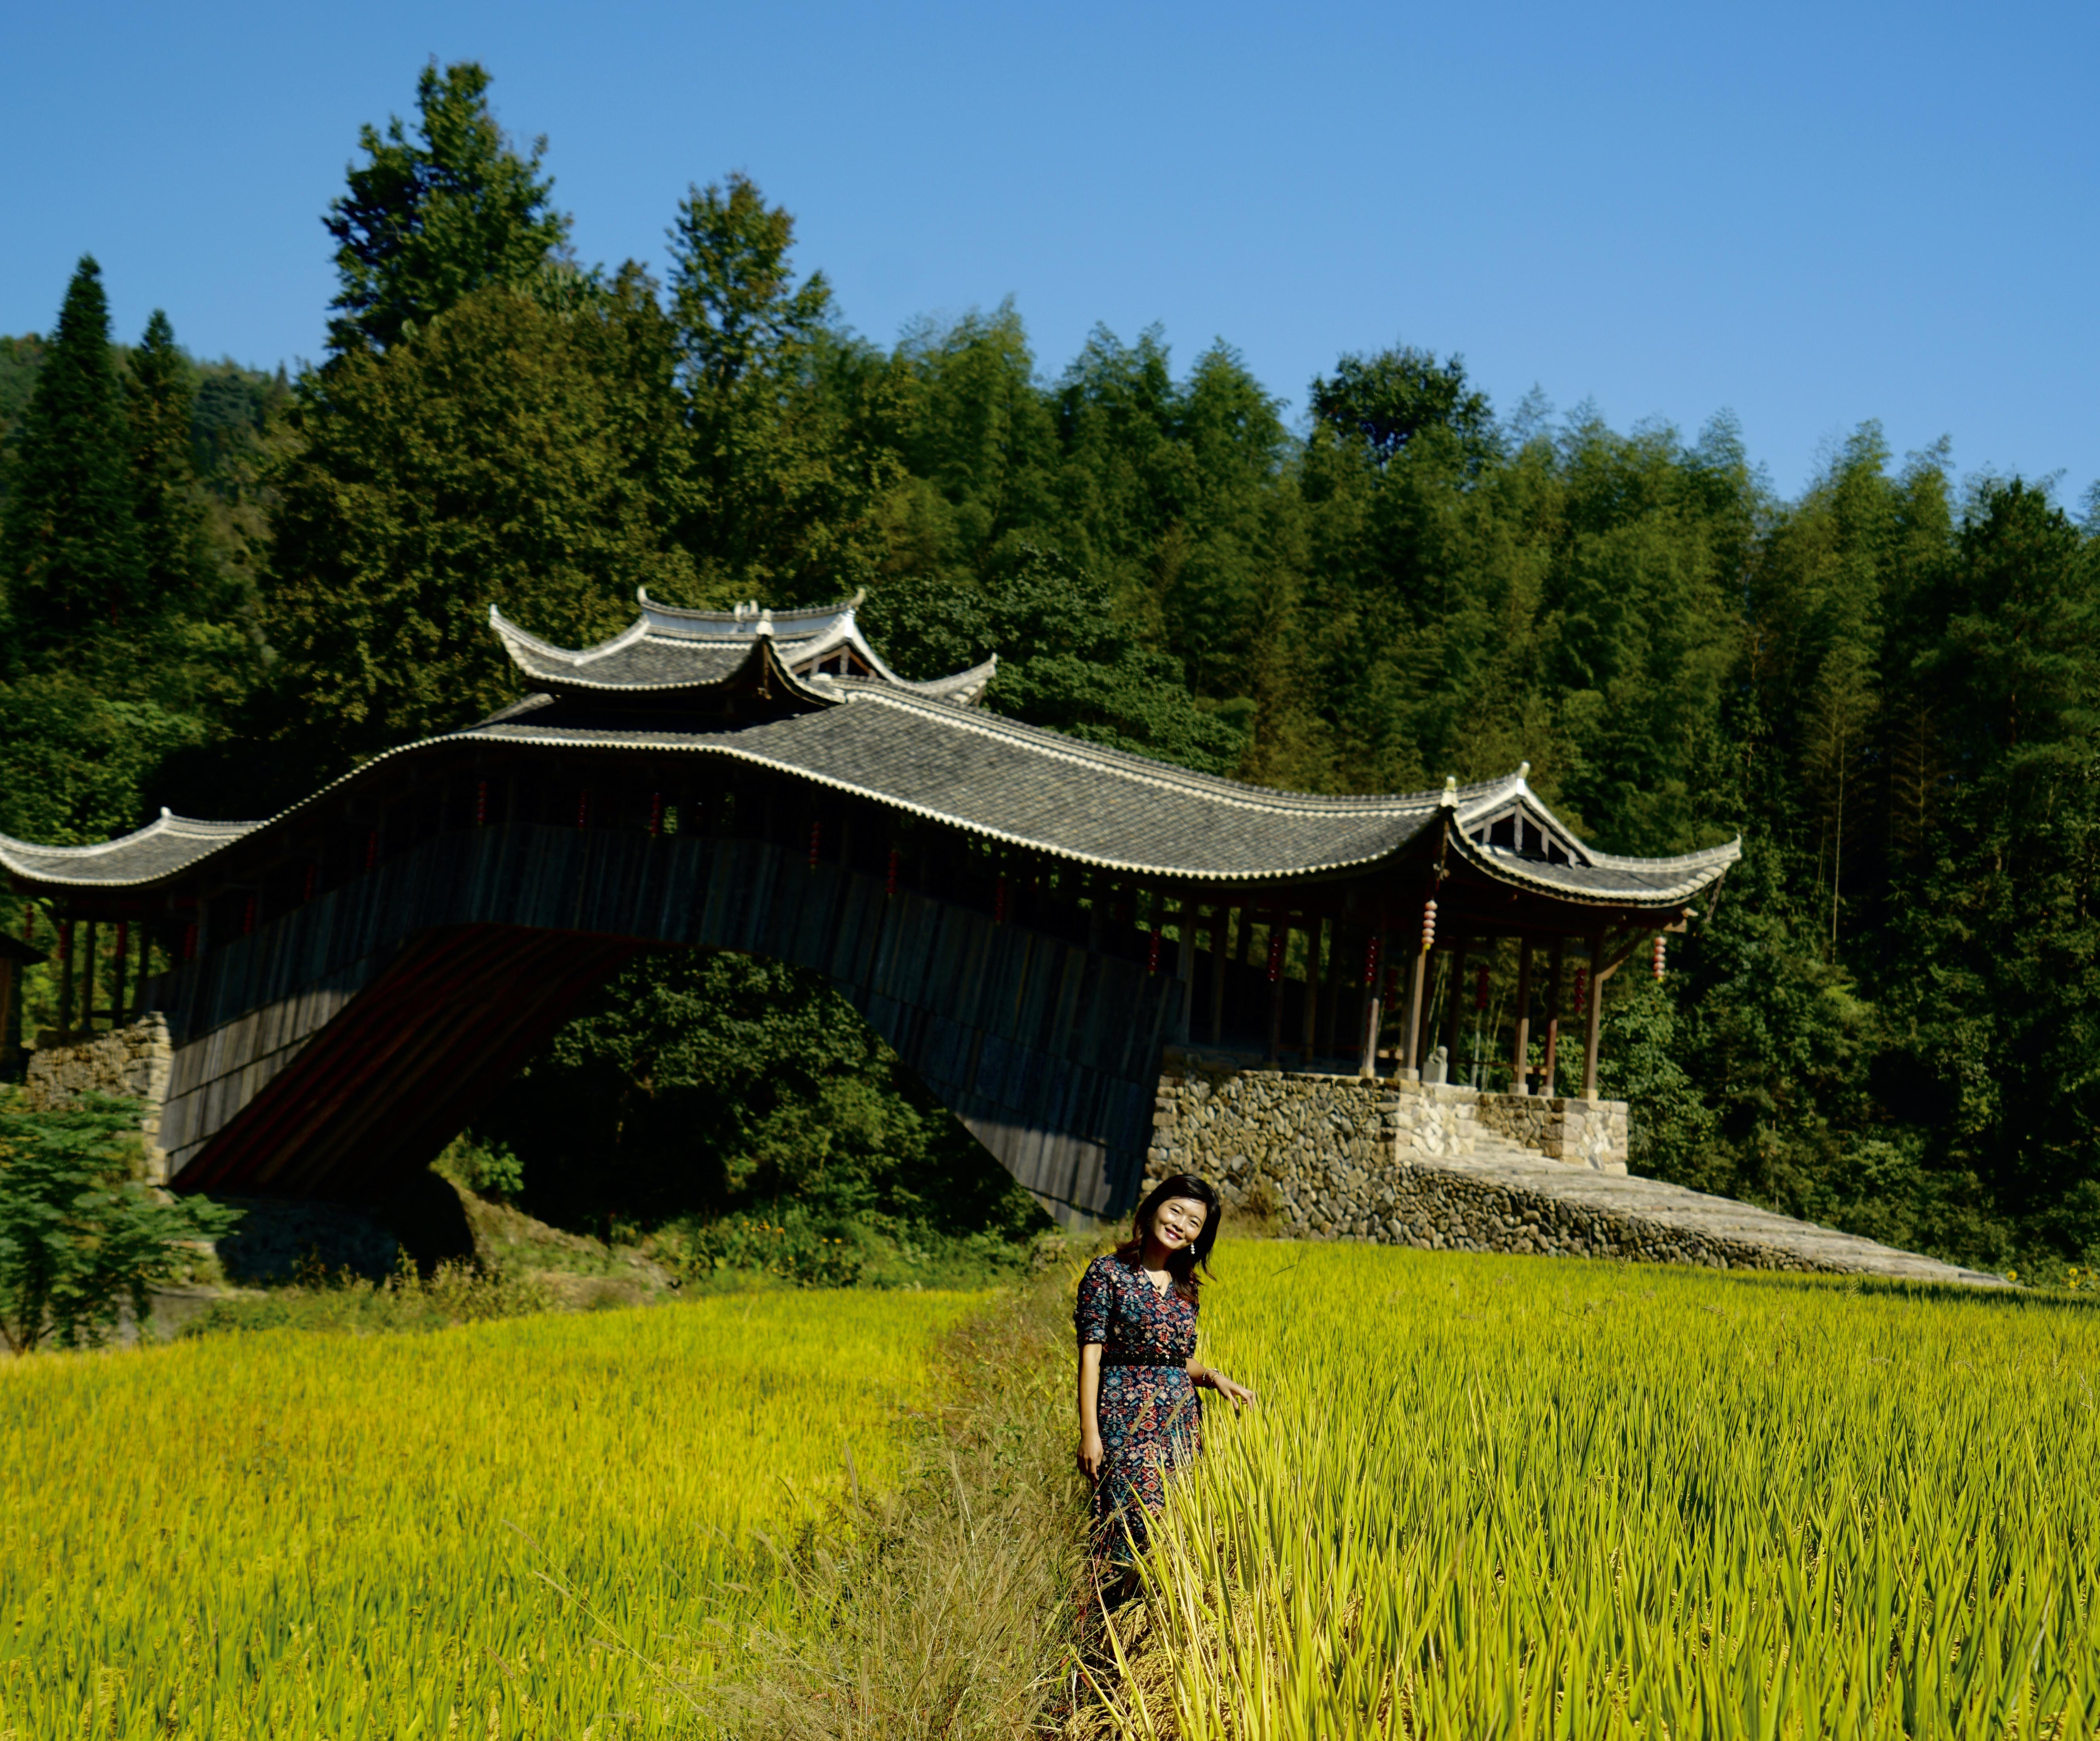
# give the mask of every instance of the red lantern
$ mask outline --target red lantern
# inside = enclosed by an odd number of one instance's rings
[[[487,818],[488,782],[484,779],[477,781],[475,798],[474,825],[478,829],[485,825]]]
[[[649,828],[649,832],[652,837],[659,837],[661,834],[664,813],[664,806],[662,794],[659,792],[651,793],[651,806]]]
[[[1652,974],[1655,980],[1660,982],[1665,978],[1665,968],[1666,939],[1664,935],[1657,934],[1652,942]]]
[[[1379,939],[1374,934],[1368,941],[1364,973],[1364,983],[1367,988],[1375,983],[1379,960]]]
[[[1287,937],[1287,926],[1279,923],[1272,923],[1268,958],[1268,979],[1273,983],[1280,979]]]
[[[1425,954],[1433,948],[1436,935],[1437,904],[1433,898],[1426,902],[1423,912],[1421,938],[1421,949]]]
[[[1150,931],[1147,966],[1148,974],[1155,974],[1158,971],[1162,947],[1162,931],[1155,927]]]
[[[589,824],[591,793],[587,788],[579,791],[576,820],[576,827],[580,831],[587,829]]]
[[[183,935],[181,955],[185,964],[195,959],[197,937],[197,926],[193,921],[186,924]]]
[[[1583,1015],[1586,1007],[1589,979],[1589,971],[1586,966],[1578,966],[1575,970],[1573,983],[1573,1014],[1577,1016]]]

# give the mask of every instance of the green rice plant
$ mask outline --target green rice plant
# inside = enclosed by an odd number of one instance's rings
[[[1201,1467],[1174,1490],[1138,1624],[1124,1624],[1105,1716],[1129,1734],[1255,1741],[1368,1737],[1683,1738],[2070,1737],[2100,1730],[2100,1315],[2073,1303],[1804,1278],[1420,1253],[1353,1244],[1228,1244],[1205,1306],[1203,1355],[1260,1390],[1260,1407],[1237,1421],[1212,1411]]]
[[[791,1541],[858,1483],[878,1490],[898,1478],[901,1421],[929,1394],[931,1344],[977,1301],[971,1295],[778,1292],[624,1311],[509,1319],[404,1337],[276,1331],[86,1357],[34,1356],[0,1368],[0,1735],[188,1738],[595,1735],[695,1732],[696,1699],[748,1625],[785,1624],[791,1606],[770,1572]]]

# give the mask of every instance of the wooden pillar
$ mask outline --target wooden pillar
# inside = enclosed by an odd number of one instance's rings
[[[1556,1057],[1563,993],[1564,940],[1556,936],[1552,946],[1550,961],[1550,979],[1546,997],[1546,1024],[1542,1074],[1543,1094],[1551,1098],[1559,1095]]]
[[[1211,968],[1210,1039],[1213,1047],[1221,1045],[1224,1001],[1227,944],[1229,939],[1231,908],[1221,904],[1213,908],[1211,926]]]
[[[1282,1022],[1283,992],[1290,930],[1288,913],[1280,911],[1272,915],[1264,971],[1269,971],[1269,1001],[1268,1032],[1264,1061],[1272,1064],[1280,1062]]]
[[[1363,1029],[1359,1074],[1361,1077],[1374,1078],[1377,1075],[1377,1049],[1383,1019],[1383,992],[1388,934],[1383,925],[1370,936],[1365,955]]]
[[[83,949],[80,1028],[86,1033],[93,1033],[97,1014],[96,1003],[99,988],[99,922],[91,917],[86,923]]]
[[[1450,957],[1450,983],[1449,988],[1444,1041],[1446,1054],[1446,1083],[1455,1083],[1458,1035],[1462,1026],[1466,988],[1464,983],[1467,939],[1462,937],[1454,939]]]
[[[126,1019],[126,986],[130,941],[128,921],[119,920],[117,926],[113,964],[113,981],[110,1009],[112,1027],[121,1026]]]
[[[1583,1098],[1594,1102],[1597,1098],[1597,1082],[1603,986],[1599,977],[1604,956],[1604,935],[1598,932],[1590,939],[1586,1019],[1586,1023]]]
[[[59,926],[60,966],[58,1018],[58,1028],[62,1044],[69,1036],[71,1031],[74,967],[73,955],[73,920],[68,917],[60,920]]]
[[[1178,934],[1176,949],[1177,974],[1180,982],[1180,996],[1177,1032],[1180,1045],[1189,1045],[1193,1034],[1194,986],[1194,925],[1196,909],[1193,900],[1185,895],[1180,899],[1176,916]]]
[[[1409,973],[1409,989],[1403,1044],[1402,1071],[1405,1080],[1419,1080],[1422,1060],[1420,1041],[1427,966],[1431,956],[1427,946],[1414,948]]]
[[[1405,1080],[1419,1081],[1423,1059],[1422,1031],[1427,971],[1434,940],[1435,886],[1433,881],[1425,898],[1419,932],[1409,935],[1410,954],[1408,1002],[1402,1051],[1402,1073]]]
[[[1533,944],[1529,935],[1520,941],[1512,1065],[1512,1093],[1523,1096],[1529,1094],[1528,1057],[1530,1029],[1531,984]]]
[[[1251,902],[1242,902],[1238,912],[1238,936],[1235,953],[1238,962],[1242,966],[1251,965],[1255,908]]]
[[[1316,1050],[1318,1000],[1321,979],[1321,954],[1328,921],[1322,916],[1312,916],[1306,927],[1308,952],[1302,1016],[1302,1066],[1309,1068]]]
[[[1323,988],[1326,1006],[1321,1030],[1329,1054],[1341,1054],[1342,1031],[1339,1026],[1339,1011],[1344,988],[1349,978],[1348,966],[1352,941],[1342,921],[1339,917],[1331,922]]]

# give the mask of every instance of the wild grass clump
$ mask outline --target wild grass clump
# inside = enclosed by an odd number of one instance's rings
[[[346,1270],[332,1271],[315,1264],[302,1266],[298,1280],[258,1296],[236,1296],[215,1301],[177,1330],[178,1339],[277,1329],[373,1333],[425,1331],[522,1316],[549,1310],[554,1302],[548,1288],[537,1280],[462,1261],[445,1261],[424,1278],[404,1253],[394,1274],[378,1282]]]
[[[2100,1315],[2082,1304],[1807,1278],[1739,1278],[1683,1270],[1405,1253],[1359,1245],[1225,1244],[1205,1301],[1205,1355],[1261,1391],[1261,1406],[1236,1421],[1213,1412],[1200,1467],[1172,1490],[1141,1617],[1122,1629],[1127,1658],[1092,1716],[1096,1732],[1238,1741],[1447,1737],[2091,1735],[2100,1726],[2100,1502],[2090,1476],[2100,1456]]]

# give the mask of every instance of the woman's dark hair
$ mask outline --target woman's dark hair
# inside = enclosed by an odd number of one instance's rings
[[[1134,1214],[1132,1237],[1118,1247],[1114,1256],[1135,1268],[1142,1254],[1145,1239],[1161,1207],[1171,1200],[1187,1199],[1202,1203],[1207,1210],[1203,1226],[1190,1245],[1169,1257],[1167,1266],[1177,1295],[1192,1306],[1198,1303],[1200,1285],[1197,1273],[1199,1267],[1206,1270],[1222,1219],[1222,1209],[1217,1192],[1208,1182],[1190,1173],[1176,1173],[1162,1181],[1139,1204]]]

